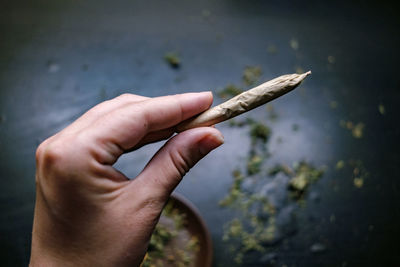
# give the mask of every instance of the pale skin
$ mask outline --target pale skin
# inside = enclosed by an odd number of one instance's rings
[[[206,92],[151,98],[126,94],[100,104],[91,109],[62,131],[44,141],[38,148],[36,154],[36,197],[30,266],[139,266],[145,254],[153,230],[168,197],[184,176],[197,162],[211,151],[223,143],[223,135],[214,127],[203,127],[187,130],[172,137],[175,125],[209,108],[212,102],[212,93]],[[169,138],[168,142],[158,151],[135,179],[130,179],[112,166],[122,154],[133,151],[144,145]]]

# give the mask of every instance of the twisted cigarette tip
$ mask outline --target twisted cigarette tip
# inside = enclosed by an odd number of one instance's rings
[[[188,129],[205,126],[210,126],[237,116],[243,113],[251,110],[291,91],[297,87],[307,76],[311,74],[311,70],[302,74],[291,74],[283,75],[244,92],[218,105],[207,110],[200,114],[181,123],[176,126],[176,132],[181,132]]]

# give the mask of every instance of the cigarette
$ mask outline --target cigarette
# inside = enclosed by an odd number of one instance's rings
[[[224,121],[230,119],[266,103],[291,91],[297,87],[307,76],[311,74],[311,70],[302,74],[291,74],[283,75],[262,84],[254,88],[248,90],[218,105],[207,110],[200,114],[181,123],[176,126],[176,132],[181,132],[193,128],[213,125]]]

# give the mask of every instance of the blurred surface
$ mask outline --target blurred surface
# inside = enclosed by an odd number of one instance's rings
[[[268,146],[271,154],[270,163],[292,163],[303,159],[328,168],[325,174],[313,187],[307,196],[307,205],[296,209],[296,231],[271,248],[276,266],[387,266],[400,264],[400,257],[396,249],[398,245],[400,212],[399,151],[397,147],[400,129],[395,109],[400,99],[400,80],[398,70],[400,39],[398,13],[395,7],[386,2],[340,2],[312,1],[305,3],[298,1],[102,1],[0,1],[0,253],[3,266],[20,266],[28,264],[34,200],[35,149],[38,144],[70,123],[95,104],[125,92],[144,95],[149,97],[194,91],[211,90],[215,92],[230,83],[239,84],[245,66],[258,64],[262,69],[262,81],[287,73],[311,69],[313,73],[302,86],[272,103],[278,117],[274,122],[267,118],[265,108],[254,110],[248,115],[264,121],[273,131]],[[250,143],[247,128],[231,128],[225,123],[218,126],[225,136],[225,144],[193,168],[177,189],[197,206],[210,229],[214,245],[214,266],[230,264],[233,258],[222,239],[222,227],[234,214],[228,209],[222,209],[217,205],[227,192],[232,182],[231,171],[244,163]],[[130,177],[134,177],[159,147],[159,142],[122,157],[117,166]],[[341,172],[334,169],[339,160],[346,162],[352,159],[362,161],[369,174],[361,184],[354,181],[351,168],[346,164]],[[170,68],[163,58],[170,51],[178,53],[182,63],[179,69]],[[347,128],[347,121],[365,124],[362,138],[355,138]],[[258,260],[252,260],[252,266],[266,265]],[[322,253],[312,253],[320,248],[319,243],[326,247]],[[298,125],[298,130],[292,131],[294,124]]]

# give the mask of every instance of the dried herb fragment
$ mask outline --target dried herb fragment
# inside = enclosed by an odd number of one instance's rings
[[[271,44],[267,46],[267,49],[268,53],[272,54],[276,54],[278,51],[277,47],[275,45]]]
[[[284,164],[278,164],[268,170],[268,175],[273,176],[274,176],[281,172],[288,176],[294,175],[292,169],[288,166]]]
[[[308,186],[308,182],[307,178],[305,174],[300,174],[296,176],[295,176],[290,180],[289,185],[292,190],[300,192],[304,192],[305,188]]]
[[[180,63],[180,59],[177,53],[173,52],[169,52],[164,55],[164,59],[170,66],[171,67],[176,69],[180,67],[181,61]]]
[[[330,56],[327,57],[327,60],[329,64],[334,64],[336,62],[336,58],[335,57],[330,55]]]
[[[289,182],[289,188],[292,192],[291,196],[295,199],[300,200],[304,194],[308,186],[313,183],[317,181],[323,175],[324,171],[323,169],[318,169],[311,165],[303,161],[297,164],[296,164],[293,171],[294,175]]]
[[[252,175],[254,175],[260,172],[261,171],[261,167],[263,160],[263,158],[262,157],[258,155],[253,155],[255,156],[250,157],[247,163],[247,174],[251,176]]]
[[[299,129],[299,125],[295,123],[296,124],[292,124],[292,131],[297,132]]]
[[[222,200],[219,203],[219,205],[225,207],[230,205],[236,201],[237,200],[242,198],[243,194],[241,191],[241,185],[243,181],[244,177],[240,171],[241,170],[234,170],[232,174],[234,181],[230,189],[230,193]]]
[[[345,165],[345,162],[343,160],[339,160],[336,164],[336,169],[338,170],[342,169]]]
[[[365,124],[361,122],[355,124],[351,121],[347,121],[341,120],[340,123],[341,126],[351,131],[353,137],[358,139],[363,137],[364,127],[365,129]]]
[[[177,247],[173,244],[175,239],[177,239],[181,233],[182,229],[186,223],[186,219],[185,214],[181,213],[178,209],[174,208],[171,201],[170,201],[163,210],[160,221],[157,225],[151,237],[148,250],[140,267],[158,267],[165,266],[166,261],[174,265],[172,266],[190,266],[193,261],[193,253],[199,250],[199,244],[197,236],[191,236],[184,247]]]
[[[264,254],[269,251],[269,246],[280,240],[286,235],[284,227],[281,223],[282,215],[287,207],[283,202],[296,200],[299,206],[301,201],[305,201],[303,197],[311,184],[317,181],[323,174],[323,168],[316,168],[304,161],[290,167],[284,164],[279,164],[268,170],[269,177],[264,176],[265,160],[270,156],[267,149],[267,145],[271,135],[271,129],[261,121],[249,118],[241,121],[230,120],[229,126],[234,127],[248,126],[251,143],[247,161],[243,174],[238,167],[232,174],[232,184],[227,195],[219,203],[221,207],[227,207],[237,212],[235,218],[224,225],[224,231],[223,240],[228,243],[229,249],[234,256],[234,261],[239,265],[247,265],[247,255],[256,252]],[[235,112],[231,105],[225,105],[224,110]],[[243,103],[242,95],[234,97],[235,101]],[[209,116],[204,119],[201,123],[210,119],[216,114],[209,112]],[[273,113],[273,107],[267,107],[268,113]],[[281,191],[280,196],[272,193]],[[238,105],[238,109],[243,108],[243,105]],[[214,124],[221,120],[215,120]],[[229,118],[234,117],[229,114]]]
[[[271,134],[271,131],[269,127],[262,123],[258,122],[254,122],[250,124],[251,126],[250,131],[250,135],[253,143],[257,142],[258,139],[264,143],[265,143],[268,141]]]
[[[258,82],[259,79],[262,73],[262,70],[260,66],[248,66],[246,67],[245,67],[242,78],[245,85],[247,86],[251,86]]]
[[[381,103],[380,105],[379,103],[378,109],[380,114],[383,115],[385,114],[385,106]]]
[[[355,187],[359,188],[363,187],[365,179],[369,176],[369,173],[364,166],[363,162],[360,160],[349,160],[349,164],[353,169],[353,183]]]
[[[154,231],[150,241],[148,250],[154,252],[152,253],[154,257],[164,257],[164,251],[165,247],[172,238],[176,236],[176,233],[170,232],[169,229],[164,226],[160,225],[161,226],[156,227]]]
[[[298,50],[299,48],[299,43],[297,39],[293,38],[292,38],[289,43],[291,48],[294,50]]]
[[[362,124],[361,122],[357,124],[356,124],[352,130],[352,133],[353,137],[358,138],[362,138],[363,136],[363,131],[365,126],[363,122]]]
[[[354,186],[358,188],[361,188],[363,186],[364,182],[363,178],[361,178],[357,177],[353,179]]]
[[[235,85],[231,84],[228,84],[224,89],[217,92],[217,93],[220,98],[225,99],[230,98],[239,94],[243,92],[243,90]]]

